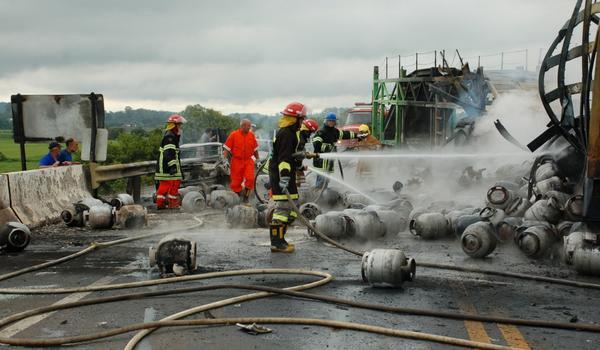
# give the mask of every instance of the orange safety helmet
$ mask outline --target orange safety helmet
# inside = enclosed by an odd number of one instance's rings
[[[304,104],[297,102],[292,102],[287,105],[281,113],[282,114],[286,116],[296,117],[297,118],[302,118],[306,117],[306,108]]]

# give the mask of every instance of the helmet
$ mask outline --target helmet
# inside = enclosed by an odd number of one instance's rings
[[[303,125],[311,132],[316,132],[314,131],[318,130],[318,122],[313,119],[307,119],[303,121]]]
[[[361,125],[360,125],[358,130],[360,134],[361,133],[370,134],[370,130],[368,125],[367,124],[363,124]]]
[[[337,117],[335,113],[331,112],[328,112],[325,118],[326,123],[328,121],[337,121]]]
[[[302,118],[306,117],[306,108],[304,104],[297,102],[292,102],[287,105],[281,113],[282,114],[286,116],[290,116],[298,118]]]
[[[168,117],[170,118],[167,119],[167,123],[181,124],[187,122],[185,118],[183,116],[176,114],[174,114]]]

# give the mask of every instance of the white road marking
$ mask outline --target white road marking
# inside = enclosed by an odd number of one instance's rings
[[[30,317],[15,323],[0,331],[0,336],[5,337],[11,337],[25,330],[42,321],[56,312],[47,313]],[[123,272],[125,273],[135,269],[135,268],[139,266],[139,261],[135,261],[120,269],[114,275],[103,277],[88,286],[95,286],[108,284],[121,277]],[[59,305],[77,301],[82,299],[93,292],[84,292],[82,293],[73,293],[51,305]]]

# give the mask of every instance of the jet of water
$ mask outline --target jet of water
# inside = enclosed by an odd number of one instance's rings
[[[394,153],[372,152],[346,152],[342,153],[323,153],[319,154],[320,158],[327,159],[350,159],[367,158],[380,159],[385,158],[408,159],[449,159],[462,158],[466,159],[489,158],[507,158],[524,157],[529,158],[533,155],[527,152],[511,153],[455,153],[457,154],[449,153],[413,153],[409,154],[405,153]]]
[[[363,196],[374,204],[377,204],[377,201],[368,195],[364,193],[355,187],[342,180],[335,177],[328,173],[324,172],[312,167],[308,167],[308,169],[317,174],[331,180],[336,182],[344,186],[354,192],[359,194]]]

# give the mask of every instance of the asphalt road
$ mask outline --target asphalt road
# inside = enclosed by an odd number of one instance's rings
[[[254,268],[298,268],[328,272],[334,276],[333,282],[309,292],[380,304],[437,310],[568,322],[599,323],[600,291],[579,289],[536,282],[429,269],[417,267],[417,278],[400,289],[375,289],[361,282],[360,258],[330,247],[308,236],[301,226],[290,231],[289,238],[296,243],[297,251],[292,255],[270,254],[267,229],[231,229],[225,226],[223,216],[210,218],[202,228],[183,232],[194,223],[188,214],[162,214],[151,218],[149,227],[141,231],[180,227],[185,236],[197,242],[199,270],[195,273]],[[460,321],[391,314],[286,297],[270,297],[218,309],[194,317],[287,316],[333,319],[443,335],[526,349],[599,349],[600,334]],[[143,341],[138,349],[374,349],[450,349],[454,347],[434,343],[311,326],[265,325],[274,330],[271,334],[249,335],[234,327],[191,327],[159,330]],[[250,292],[236,290],[217,290],[91,306],[57,312],[42,318],[24,320],[0,331],[1,336],[46,338],[92,333],[139,322],[157,320],[185,309]],[[61,265],[0,282],[0,287],[29,287],[44,288],[138,281],[159,278],[158,271],[149,268],[147,254],[149,246],[159,240],[155,238],[104,249]],[[418,261],[439,262],[587,281],[600,283],[600,279],[579,276],[561,263],[559,259],[539,261],[527,259],[510,244],[500,245],[488,259],[478,261],[466,257],[455,240],[421,241],[407,232],[356,248],[367,249],[376,247],[399,248]],[[138,232],[114,230],[65,229],[61,224],[35,230],[32,244],[23,253],[0,256],[0,274],[60,257],[81,249],[90,243],[128,236]],[[99,292],[86,295],[50,295],[44,296],[0,295],[0,317],[63,300],[113,295],[145,290],[157,290],[213,283],[239,282],[284,287],[306,283],[316,278],[305,276],[249,276],[108,292]],[[134,333],[68,347],[71,349],[122,349]]]

